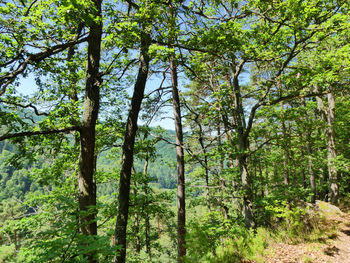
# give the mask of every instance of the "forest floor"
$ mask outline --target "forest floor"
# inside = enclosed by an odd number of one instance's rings
[[[265,263],[350,263],[350,214],[344,213],[340,211],[336,213],[330,213],[326,215],[327,219],[335,227],[331,234],[325,234],[317,239],[316,241],[310,242],[304,242],[296,244],[278,243],[271,244],[266,250],[265,259]]]

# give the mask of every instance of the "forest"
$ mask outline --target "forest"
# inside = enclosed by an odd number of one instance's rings
[[[268,248],[279,242],[295,244],[335,239],[336,224],[348,217],[346,211],[350,210],[350,46],[349,1],[342,0],[84,0],[4,0],[0,5],[0,262],[97,262],[129,263],[146,262],[211,263],[314,262],[322,262],[304,255],[302,261],[268,261]],[[337,219],[329,216],[330,209],[338,215]],[[335,254],[329,244],[327,256]]]

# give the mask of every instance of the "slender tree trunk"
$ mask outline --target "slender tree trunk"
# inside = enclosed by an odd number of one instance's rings
[[[158,235],[158,239],[162,238],[161,237],[161,232],[160,223],[159,214],[157,213],[156,221],[157,221]]]
[[[307,189],[307,182],[306,171],[305,171],[306,169],[304,165],[303,165],[301,169],[303,170],[301,170],[302,178],[302,184],[304,189]],[[304,145],[301,145],[300,150],[302,160],[306,159],[305,153],[305,149]],[[304,197],[305,201],[307,200]],[[302,137],[302,135],[299,136]]]
[[[186,243],[185,239],[186,231],[186,218],[185,195],[185,172],[183,142],[183,135],[181,113],[180,101],[178,87],[178,82],[177,67],[175,59],[175,54],[173,53],[170,57],[170,68],[171,74],[173,110],[175,123],[176,141],[177,169],[178,178],[177,197],[177,205],[178,213],[177,211],[178,223],[178,262],[183,262],[183,259],[186,255]],[[176,22],[176,14],[174,14],[174,9],[170,1],[169,8],[169,18],[170,16],[169,26],[170,38],[169,36],[170,43],[174,43],[176,36],[175,30]]]
[[[182,262],[183,258],[186,254],[185,241],[186,230],[185,199],[185,178],[184,161],[183,140],[183,136],[181,116],[180,102],[178,88],[177,70],[173,56],[170,60],[171,77],[172,81],[173,103],[173,109],[175,122],[176,140],[177,169],[178,179],[178,184],[177,193],[178,199],[177,203],[178,211],[178,262]]]
[[[199,131],[199,142],[201,146],[203,152],[204,158],[205,179],[206,185],[206,202],[208,210],[209,211],[211,211],[210,203],[209,186],[209,173],[208,160],[207,151],[206,147],[204,143],[203,132],[202,126],[197,117],[196,120],[195,120],[200,130]]]
[[[224,167],[224,159],[222,155],[220,155],[219,166],[220,167],[218,171],[219,183],[221,187],[220,196],[219,204],[223,210],[225,218],[225,219],[229,219],[229,212],[228,208],[225,204],[224,196],[224,192],[228,189],[226,189],[226,184],[225,180],[222,176],[221,174],[223,173]],[[217,132],[218,137],[217,138],[218,148],[221,148],[222,144],[221,137],[222,136],[220,126],[220,121],[218,121]]]
[[[314,167],[312,157],[311,137],[309,127],[307,127],[305,132],[306,138],[306,146],[308,157],[308,167],[310,178],[310,185],[312,193],[311,199],[311,203],[315,205],[317,193],[316,186],[315,174],[313,168],[314,170]],[[301,100],[304,107],[306,107],[306,103],[304,98],[301,99]],[[305,119],[306,122],[308,122],[308,119],[307,114],[304,119]]]
[[[205,157],[204,155],[205,161],[204,159],[205,165],[205,173],[206,189],[206,202],[208,211],[211,211],[210,199],[209,184],[209,172],[208,163],[208,159],[206,155],[206,152],[204,152]]]
[[[152,257],[151,247],[150,242],[150,220],[149,216],[148,211],[146,211],[145,220],[145,238],[146,252],[148,255],[149,259],[153,258]],[[148,190],[145,190],[145,194],[147,195],[148,194]],[[147,202],[147,197],[146,200]]]
[[[150,237],[150,221],[148,205],[148,182],[146,179],[146,182],[144,184],[145,202],[146,209],[145,214],[145,237],[146,253],[147,253],[150,260],[151,260],[152,256],[151,252]],[[144,166],[144,176],[148,177],[148,171],[149,157],[147,153]]]
[[[140,221],[139,216],[136,208],[135,210],[134,217],[135,222],[134,223],[135,244],[135,249],[137,254],[140,254],[141,248],[140,233]],[[137,197],[137,183],[135,180],[134,184],[134,188],[135,186],[133,193],[136,199]],[[132,169],[134,174],[136,173],[135,169],[133,167]]]
[[[335,115],[335,100],[334,96],[332,92],[327,93],[328,105],[328,112],[327,116],[328,126],[328,155],[327,157],[328,161],[328,165],[330,185],[331,194],[330,199],[331,199],[331,203],[337,205],[339,200],[339,192],[338,177],[338,173],[336,168],[333,162],[334,162],[337,156],[336,152],[335,139],[334,125]]]
[[[124,138],[122,160],[122,165],[120,173],[118,204],[118,212],[115,230],[115,237],[114,244],[121,247],[119,254],[114,260],[114,262],[121,263],[125,263],[126,255],[126,234],[128,218],[129,200],[130,189],[131,171],[133,163],[133,158],[135,138],[137,129],[137,121],[143,97],[149,69],[149,64],[150,58],[148,54],[148,51],[150,43],[150,36],[142,32],[141,39],[141,48],[139,69],[137,79],[135,84],[129,113],[127,121],[125,134]]]
[[[14,254],[16,257],[18,250],[19,252],[18,242],[18,238],[17,231],[15,228],[14,233],[14,246],[15,244]]]
[[[261,162],[261,158],[258,157],[258,165],[259,171],[260,187],[261,187],[260,192],[260,193],[261,196],[259,197],[263,198],[265,194],[265,181],[263,173],[263,170]]]
[[[308,140],[307,142],[307,146],[308,160],[308,166],[310,177],[310,185],[312,193],[311,199],[311,203],[315,205],[317,193],[316,186],[315,173],[314,175],[313,166],[312,153],[311,144]],[[308,136],[310,139],[309,135],[308,133]]]
[[[92,236],[97,235],[96,210],[96,184],[94,178],[95,164],[94,166],[95,150],[95,128],[98,116],[100,95],[100,88],[102,81],[99,71],[101,46],[102,26],[102,22],[93,22],[90,28],[88,43],[88,57],[86,77],[85,97],[82,124],[80,132],[80,149],[79,166],[78,179],[79,201],[79,209],[83,214],[80,215],[81,232],[85,235]],[[97,262],[96,254],[90,251],[86,256],[88,262],[92,263]],[[96,17],[101,17],[101,0],[95,0],[94,2],[97,9]]]
[[[287,137],[287,131],[285,123],[285,119],[283,111],[284,110],[284,106],[283,102],[280,102],[282,113],[281,119],[283,140],[283,158],[282,156],[283,161],[283,165],[282,170],[283,168],[283,174],[284,184],[287,188],[288,190],[289,182],[290,178],[289,173],[288,159],[289,155],[288,148],[289,146],[287,142],[288,138]]]

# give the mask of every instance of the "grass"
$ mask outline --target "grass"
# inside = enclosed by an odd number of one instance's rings
[[[251,232],[246,236],[233,239],[226,240],[225,243],[216,249],[216,258],[212,262],[228,263],[231,262],[249,262],[264,263],[266,256],[270,255],[274,252],[269,247],[277,243],[293,244],[293,245],[306,243],[310,245],[308,249],[310,251],[316,251],[320,249],[318,244],[323,243],[328,243],[329,240],[335,237],[337,232],[336,223],[329,219],[317,210],[306,209],[305,212],[296,215],[291,214],[282,220],[275,220],[280,224],[276,224],[269,228],[258,228],[255,233]],[[302,259],[304,263],[312,262],[312,258],[305,254]]]

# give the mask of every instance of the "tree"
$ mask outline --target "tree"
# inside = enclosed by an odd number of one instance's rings
[[[178,262],[183,262],[183,259],[186,255],[186,243],[185,239],[186,231],[186,221],[185,188],[185,174],[184,147],[182,124],[181,111],[179,92],[178,85],[178,77],[177,62],[175,56],[175,51],[170,54],[169,60],[172,90],[173,113],[175,122],[176,142],[177,175],[178,175],[177,197],[178,219]],[[174,3],[170,2],[169,7],[169,39],[170,47],[175,43],[177,35],[177,24],[176,26],[177,12],[176,7]]]
[[[133,161],[135,139],[137,128],[137,122],[143,97],[149,70],[150,55],[148,54],[149,50],[149,46],[151,45],[149,32],[147,30],[147,25],[140,22],[140,47],[139,68],[133,94],[130,108],[126,125],[126,128],[123,145],[122,164],[120,175],[118,201],[118,212],[115,230],[115,237],[114,244],[120,247],[120,254],[115,258],[115,262],[121,263],[125,262],[126,252],[126,233],[128,218],[130,184]],[[140,7],[135,4],[137,11],[142,10],[148,6]]]

